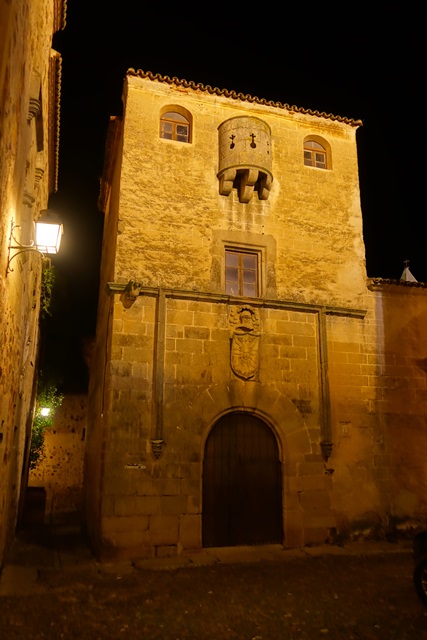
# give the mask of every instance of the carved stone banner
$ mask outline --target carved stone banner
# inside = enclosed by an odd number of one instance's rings
[[[245,380],[250,380],[255,378],[258,372],[259,366],[259,346],[260,342],[259,321],[258,315],[250,305],[234,307],[230,310],[229,323],[232,330],[231,345],[231,368],[235,375]]]

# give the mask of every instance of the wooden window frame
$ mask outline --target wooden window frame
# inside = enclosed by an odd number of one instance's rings
[[[263,234],[251,233],[251,242],[248,242],[248,233],[245,231],[212,229],[212,243],[211,247],[212,255],[210,286],[210,291],[221,295],[225,294],[225,249],[251,252],[258,254],[258,299],[265,298],[274,299],[278,297],[276,280],[277,254],[276,239],[269,234]]]
[[[251,298],[256,297],[260,297],[261,282],[260,271],[261,262],[259,252],[250,248],[246,249],[234,246],[226,246],[224,256],[224,280],[225,292],[229,295],[240,297],[246,297]],[[252,270],[248,265],[244,266],[244,259],[246,255],[255,258],[255,265]],[[232,280],[227,278],[227,269],[237,269],[237,280]],[[245,274],[254,273],[255,277],[254,282],[245,281]],[[227,262],[227,257],[237,256],[237,265],[233,265]],[[250,287],[254,285],[255,289],[255,293],[248,293],[243,290],[245,286]],[[231,287],[231,283],[236,284],[238,291],[233,291]]]
[[[303,161],[305,166],[325,170],[329,170],[332,168],[331,157],[331,151],[330,146],[325,139],[316,136],[309,136],[304,140],[303,147]]]
[[[160,130],[159,134],[161,139],[170,140],[187,144],[191,142],[191,120],[186,113],[181,113],[182,109],[178,109],[173,107],[168,107],[160,116]],[[170,131],[165,132],[165,125],[170,126]],[[179,131],[180,126],[185,132]]]

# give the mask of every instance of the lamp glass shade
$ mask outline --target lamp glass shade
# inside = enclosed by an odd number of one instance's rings
[[[36,223],[36,235],[35,242],[37,249],[43,253],[54,254],[58,253],[63,232],[63,226],[57,216],[50,213],[41,217]]]

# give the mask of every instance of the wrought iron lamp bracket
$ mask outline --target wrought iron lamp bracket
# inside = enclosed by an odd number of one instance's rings
[[[22,227],[20,225],[14,224],[13,218],[12,220],[11,229],[9,238],[8,253],[8,258],[6,270],[6,275],[14,270],[10,265],[11,261],[16,257],[21,254],[27,252],[38,252],[43,258],[45,254],[36,247],[34,241],[29,244],[25,244],[21,243],[16,239],[15,234],[15,230]],[[11,254],[12,249],[16,253]]]

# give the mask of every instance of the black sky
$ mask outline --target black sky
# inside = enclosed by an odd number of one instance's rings
[[[110,115],[122,114],[121,92],[126,71],[131,67],[202,83],[289,104],[363,120],[363,125],[357,133],[361,196],[368,277],[399,278],[407,258],[412,272],[419,281],[427,282],[427,266],[424,256],[424,189],[417,122],[422,102],[425,57],[416,35],[417,15],[405,21],[401,12],[380,14],[378,24],[360,8],[346,12],[321,7],[317,17],[308,3],[289,13],[290,7],[250,5],[159,5],[155,7],[125,2],[111,10],[98,0],[68,0],[67,28],[55,36],[53,45],[62,55],[61,123],[58,191],[49,204],[63,217],[65,232],[60,254],[53,261],[57,271],[56,304],[53,317],[47,324],[47,348],[65,372],[64,388],[85,387],[87,375],[78,355],[81,336],[94,335],[98,285],[102,216],[96,208],[107,127]]]

